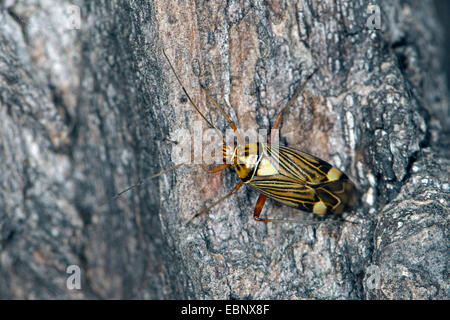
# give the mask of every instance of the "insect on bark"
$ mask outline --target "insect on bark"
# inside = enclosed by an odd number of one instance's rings
[[[235,193],[245,184],[259,192],[260,194],[256,203],[253,216],[256,221],[267,222],[292,222],[306,224],[320,223],[324,221],[299,221],[293,220],[261,218],[260,214],[268,197],[285,205],[318,215],[337,214],[344,212],[356,204],[356,187],[346,174],[330,164],[312,155],[291,148],[270,144],[281,123],[283,113],[292,105],[314,74],[314,71],[296,91],[279,113],[271,130],[271,134],[268,143],[254,143],[244,144],[235,124],[202,85],[202,89],[211,103],[215,105],[233,130],[238,141],[238,145],[230,150],[219,131],[205,116],[200,110],[187,92],[168,57],[163,49],[163,54],[189,102],[209,126],[215,129],[223,142],[222,150],[224,163],[209,170],[203,163],[202,167],[210,173],[217,173],[233,166],[240,179],[232,191],[192,217],[190,221],[201,214],[216,206]],[[177,168],[185,163],[181,163],[146,179],[152,179]],[[116,197],[144,182],[140,181],[139,183],[128,188],[119,193]]]

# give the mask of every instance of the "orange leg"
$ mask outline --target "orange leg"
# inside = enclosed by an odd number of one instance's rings
[[[283,109],[278,115],[274,124],[271,129],[271,131],[269,143],[271,143],[275,135],[276,131],[279,127],[281,122],[283,113],[285,110],[285,108],[283,108]]]
[[[267,196],[262,194],[260,194],[256,203],[253,216],[256,221],[264,222],[285,223],[294,223],[302,225],[315,225],[325,223],[323,224],[331,223],[335,223],[340,221],[330,221],[300,220],[276,219],[261,218],[259,218],[267,198]]]
[[[199,216],[207,212],[214,207],[219,204],[226,199],[239,190],[239,188],[243,185],[243,181],[240,181],[231,192],[214,203],[210,206],[202,210],[194,215],[187,223],[188,224],[194,219]],[[200,163],[201,167],[206,171],[211,174],[219,172],[224,170],[230,167],[232,165],[230,164],[222,164],[215,167],[211,169],[207,168],[203,163]]]
[[[222,164],[215,167],[211,169],[208,169],[203,163],[201,164],[200,164],[203,169],[208,172],[212,174],[212,173],[216,173],[224,170],[230,167],[232,165],[230,164]]]
[[[240,180],[230,193],[221,198],[217,201],[213,203],[213,204],[197,213],[189,220],[187,224],[189,224],[192,220],[201,215],[207,212],[211,209],[219,204],[229,197],[235,193],[240,189],[243,184],[243,182],[244,181]]]
[[[294,222],[290,220],[276,219],[260,218],[260,215],[267,199],[267,196],[263,194],[260,194],[258,198],[257,202],[255,206],[253,218],[254,218],[254,220],[262,222],[279,222],[277,223],[284,222]]]
[[[265,219],[259,218],[267,198],[267,196],[263,194],[260,194],[257,201],[256,206],[255,204],[254,214],[253,216],[255,221],[269,222],[269,219]]]

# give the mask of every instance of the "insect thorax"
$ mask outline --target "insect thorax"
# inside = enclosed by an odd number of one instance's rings
[[[273,175],[277,173],[277,171],[273,165],[267,160],[264,154],[264,145],[260,143],[253,143],[251,144],[241,145],[237,146],[233,154],[232,162],[235,169],[238,175],[244,182],[248,182],[255,176],[266,176]]]

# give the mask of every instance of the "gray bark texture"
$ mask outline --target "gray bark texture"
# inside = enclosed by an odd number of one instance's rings
[[[107,298],[175,299],[449,299],[449,94],[441,67],[444,57],[442,33],[431,2],[418,0],[366,1],[260,0],[249,1],[187,0],[117,1],[5,0],[0,1],[0,260],[0,298],[86,299]],[[187,165],[152,180],[114,200],[110,197],[131,184],[174,165],[171,155],[176,146],[171,140],[178,129],[190,130],[202,120],[188,102],[161,51],[164,47],[188,92],[202,111],[223,131],[229,126],[199,87],[205,86],[243,130],[271,127],[278,112],[301,82],[318,69],[302,94],[284,116],[280,135],[282,144],[313,154],[344,170],[359,187],[361,204],[343,217],[355,223],[309,225],[255,222],[252,217],[258,193],[245,187],[218,206],[187,224],[188,220],[207,205],[229,192],[239,180],[232,168],[210,176],[197,165]],[[268,200],[262,216],[312,219],[309,215]],[[81,271],[81,289],[67,289],[68,265],[78,265]],[[81,18],[78,22],[75,9],[80,8]]]

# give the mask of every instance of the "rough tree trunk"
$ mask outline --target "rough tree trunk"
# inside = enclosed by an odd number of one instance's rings
[[[373,27],[374,11],[357,1],[270,0],[240,1],[81,1],[0,1],[0,289],[0,298],[227,298],[282,299],[317,298],[403,298],[448,299],[449,221],[448,93],[440,67],[444,56],[441,48],[442,34],[435,20],[432,4],[424,1],[371,1],[380,8],[380,30]],[[164,47],[191,96],[222,131],[228,125],[207,101],[199,86],[206,85],[219,102],[228,101],[234,109],[225,108],[243,129],[270,127],[280,106],[315,68],[319,69],[303,94],[285,116],[281,132],[282,143],[316,155],[344,170],[359,186],[362,204],[348,217],[359,223],[308,225],[258,223],[251,219],[257,193],[245,188],[206,215],[186,225],[187,220],[207,204],[230,191],[238,179],[232,170],[208,177],[198,166],[184,166],[114,200],[107,198],[140,179],[172,166],[170,136],[178,129],[189,129],[200,118],[188,103],[162,54]],[[66,289],[67,266],[78,265],[81,269],[81,290]],[[305,215],[269,200],[263,214],[268,216]],[[73,19],[73,4],[82,9],[80,25]]]

